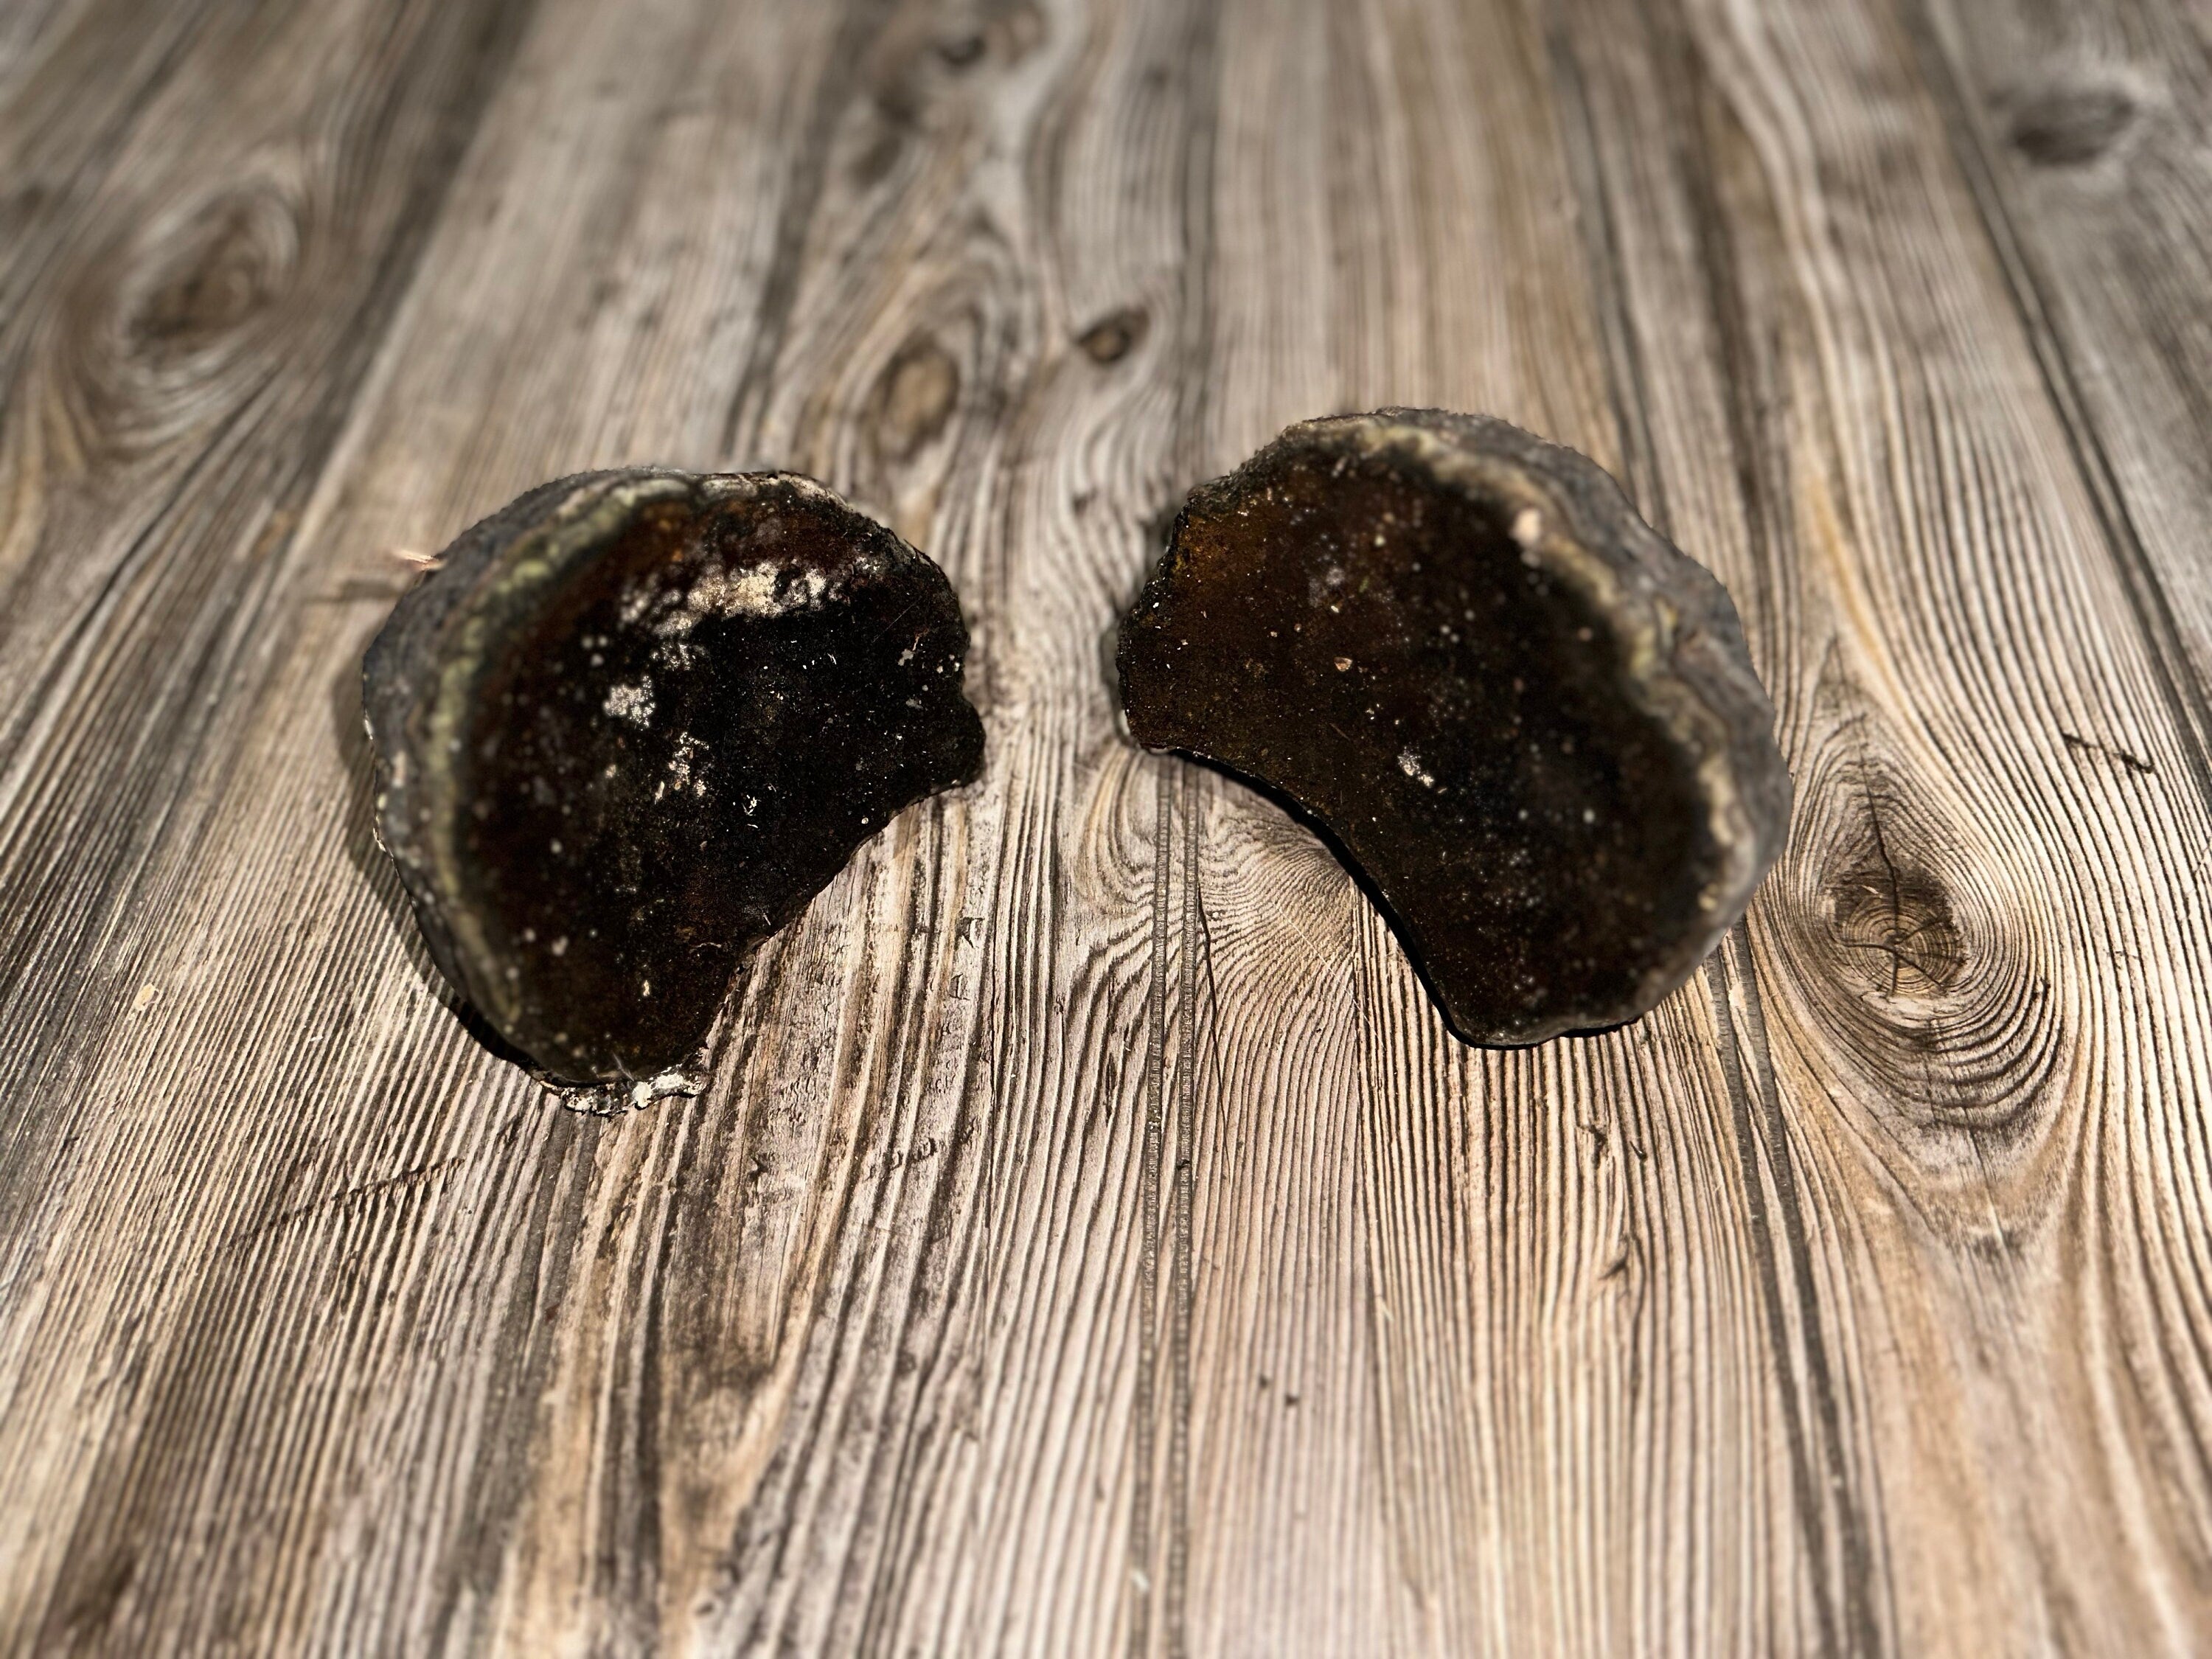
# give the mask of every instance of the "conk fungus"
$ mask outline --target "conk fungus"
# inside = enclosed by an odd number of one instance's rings
[[[1455,1031],[1473,1042],[1515,1046],[1635,1018],[1684,981],[1741,913],[1785,837],[1791,788],[1734,606],[1717,580],[1640,520],[1614,481],[1590,460],[1497,419],[1393,408],[1297,425],[1231,476],[1194,490],[1175,524],[1164,557],[1119,634],[1118,667],[1130,732],[1146,747],[1184,751],[1259,781],[1316,820],[1385,906]]]
[[[951,585],[930,559],[812,480],[790,474],[703,475],[628,469],[582,475],[540,486],[461,535],[430,577],[401,600],[366,657],[363,698],[376,756],[376,823],[440,969],[501,1036],[555,1079],[578,1084],[647,1080],[693,1058],[743,960],[834,878],[860,844],[908,803],[975,776],[983,751],[981,722],[961,690],[967,635]]]

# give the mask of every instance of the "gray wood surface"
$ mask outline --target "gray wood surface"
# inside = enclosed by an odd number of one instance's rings
[[[2212,1650],[2212,22],[2180,0],[13,0],[0,15],[0,1651],[27,1654],[2193,1654]],[[1596,456],[1738,596],[1799,790],[1791,850],[1702,976],[1631,1029],[1509,1054],[1456,1045],[1367,902],[1314,838],[1240,786],[1117,737],[1101,645],[1180,495],[1301,416],[1395,401],[1495,411]],[[982,781],[902,814],[756,963],[728,1015],[707,1093],[604,1117],[574,1110],[479,1046],[435,976],[368,831],[357,660],[420,553],[543,477],[630,461],[813,471],[934,553],[963,595],[991,752]]]

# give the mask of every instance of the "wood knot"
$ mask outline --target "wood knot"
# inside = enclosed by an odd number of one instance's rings
[[[2031,163],[2043,167],[2066,168],[2086,167],[2110,150],[2134,122],[2138,103],[2126,88],[2111,82],[2055,83],[2026,96],[2014,107],[2007,131],[2008,142]]]
[[[1141,343],[1148,330],[1148,316],[1140,309],[1133,307],[1121,308],[1095,322],[1079,336],[1077,343],[1091,361],[1103,366],[1116,362]]]
[[[1989,1151],[2028,1136],[2048,1117],[2066,1041],[2053,985],[2056,933],[2025,896],[2001,851],[1978,842],[1973,821],[1944,811],[1941,787],[1919,788],[1886,761],[1895,750],[1870,714],[1861,714],[1801,767],[1791,849],[1771,881],[1770,906],[1790,981],[1839,1064],[1867,1082],[1867,1098],[1919,1132],[1968,1132]]]
[[[971,32],[939,41],[937,48],[938,55],[947,66],[956,70],[966,70],[977,63],[986,55],[988,44],[983,34]]]
[[[13,190],[0,191],[0,239],[12,244],[27,234],[27,228],[48,205],[52,193],[47,186],[32,181]]]
[[[1856,968],[1871,989],[1891,997],[1941,995],[1955,988],[1967,966],[1964,944],[1944,885],[1931,872],[1877,856],[1860,863],[1831,880],[1827,896],[1830,921],[1845,963]]]
[[[876,398],[875,427],[880,454],[901,463],[909,460],[942,433],[957,403],[961,373],[952,356],[934,339],[925,337],[911,341],[896,354],[884,372]]]
[[[983,9],[987,15],[980,25],[939,39],[934,48],[936,57],[954,73],[963,73],[991,58],[1010,65],[1018,62],[1042,45],[1048,31],[1044,14],[1030,0],[1010,4],[999,1]]]
[[[167,361],[201,356],[237,337],[249,324],[271,309],[290,285],[299,254],[299,225],[289,203],[270,189],[236,191],[211,200],[158,242],[136,296],[125,305],[125,337],[136,355]]]

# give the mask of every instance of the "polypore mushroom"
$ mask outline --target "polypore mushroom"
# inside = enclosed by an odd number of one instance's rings
[[[461,535],[433,575],[403,599],[368,652],[363,698],[376,757],[376,821],[439,969],[501,1035],[557,1080],[583,1084],[647,1079],[686,1062],[700,1047],[741,962],[832,879],[859,845],[908,803],[975,776],[981,757],[981,724],[961,690],[967,635],[951,585],[931,560],[813,481],[791,474],[703,475],[630,469],[572,477],[534,489]]]
[[[1791,788],[1734,606],[1717,581],[1639,519],[1613,479],[1588,459],[1492,418],[1393,408],[1295,425],[1233,474],[1194,490],[1176,522],[1164,560],[1121,627],[1117,659],[1128,727],[1140,744],[1205,758],[1266,785],[1317,822],[1386,907],[1455,1031],[1476,1043],[1522,1044],[1635,1018],[1685,980],[1741,913],[1784,841]]]

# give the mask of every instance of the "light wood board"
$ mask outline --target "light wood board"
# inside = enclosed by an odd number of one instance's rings
[[[15,0],[0,27],[0,1652],[40,1654],[2186,1655],[2212,1645],[2212,24],[2181,0]],[[1235,782],[1116,735],[1104,644],[1182,495],[1299,417],[1395,402],[1494,411],[1594,455],[1737,596],[1798,789],[1790,849],[1702,975],[1634,1027],[1512,1053],[1456,1044],[1363,895],[1313,836]],[[420,554],[542,478],[629,461],[814,471],[935,555],[962,592],[990,751],[981,781],[904,812],[750,969],[701,1097],[599,1117],[543,1091],[466,1030],[369,835],[357,662]]]

